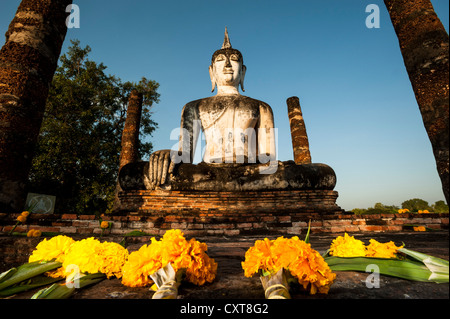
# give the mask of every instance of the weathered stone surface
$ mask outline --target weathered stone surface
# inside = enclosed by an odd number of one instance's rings
[[[261,174],[264,170],[269,169],[269,164],[208,164],[203,162],[197,165],[184,163],[177,166],[171,181],[171,190],[178,191],[247,191],[270,190],[285,190],[296,189],[309,190],[313,189],[322,190],[333,190],[336,183],[336,176],[334,170],[326,164],[315,163],[311,164],[297,165],[292,161],[277,161],[273,168],[273,174]],[[119,181],[123,190],[139,190],[150,189],[147,177],[145,173],[148,169],[148,164],[141,162],[136,163],[131,163],[123,167],[119,174]]]
[[[333,190],[336,183],[336,176],[332,168],[324,164],[313,164],[297,165],[291,161],[282,162],[278,160],[276,170],[273,174],[261,174],[262,168],[267,167],[262,164],[257,165],[227,164],[210,164],[202,163],[197,165],[187,164],[180,165],[177,173],[172,185],[173,190],[243,191],[266,190],[308,189]]]

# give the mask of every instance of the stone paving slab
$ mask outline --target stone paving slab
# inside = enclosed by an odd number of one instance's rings
[[[244,277],[241,265],[246,251],[256,240],[265,238],[260,236],[253,237],[203,237],[196,240],[208,243],[208,254],[219,263],[217,278],[213,283],[200,287],[184,282],[179,289],[179,299],[190,300],[223,299],[264,299],[264,293],[258,277],[248,278]],[[365,283],[368,273],[348,272],[336,272],[337,277],[328,294],[317,294],[312,296],[298,290],[291,291],[292,299],[435,299],[449,299],[449,284],[441,284],[416,282],[385,276],[381,276],[380,288],[367,288]],[[422,233],[389,233],[355,234],[354,236],[368,244],[370,237],[382,242],[394,241],[398,245],[404,242],[407,248],[449,260],[449,232],[424,232]],[[94,286],[81,290],[74,295],[73,299],[150,299],[153,293],[147,288],[129,288],[122,285],[118,279],[105,280]],[[322,253],[327,250],[331,242],[337,235],[313,235],[310,239],[312,247]],[[134,243],[127,246],[130,252],[138,249],[145,243]],[[13,298],[29,298],[34,292],[27,292]]]

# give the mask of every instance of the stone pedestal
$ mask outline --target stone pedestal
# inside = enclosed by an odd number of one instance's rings
[[[332,168],[324,164],[310,164],[298,165],[291,161],[282,162],[277,161],[273,172],[269,174],[261,174],[268,165],[256,164],[245,165],[227,164],[182,164],[177,167],[175,175],[171,179],[170,189],[147,189],[146,177],[145,173],[148,169],[148,163],[130,163],[120,171],[119,178],[123,191],[119,193],[120,205],[117,214],[147,216],[151,218],[155,229],[175,228],[194,233],[196,235],[236,235],[248,233],[295,233],[307,225],[308,216],[319,216],[340,214],[344,211],[335,203],[339,193],[333,190],[336,183],[336,176]]]
[[[222,192],[194,191],[141,190],[122,192],[118,195],[122,203],[121,214],[151,216],[153,221],[153,228],[158,229],[176,228],[197,235],[231,235],[254,234],[282,234],[297,233],[307,225],[306,216],[317,216],[343,213],[343,211],[336,203],[338,192],[331,190],[305,190]]]

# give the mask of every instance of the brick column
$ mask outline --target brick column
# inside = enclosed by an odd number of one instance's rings
[[[119,169],[128,163],[137,162],[139,159],[138,149],[139,145],[139,134],[143,100],[143,95],[136,90],[133,90],[130,95],[128,104],[127,117],[124,126],[122,137],[121,152],[120,161],[120,165]]]
[[[293,150],[294,156],[294,160],[296,164],[306,164],[311,163],[311,158],[307,133],[299,101],[299,98],[294,96],[287,99],[288,113],[291,131]]]
[[[122,135],[121,150],[119,166],[119,172],[122,167],[129,163],[134,163],[139,161],[139,134],[143,100],[143,95],[136,90],[133,90],[130,94],[128,105],[127,114]],[[117,180],[115,192],[115,198],[113,206],[113,211],[120,209],[120,200],[118,196],[119,192],[122,190],[119,182]]]

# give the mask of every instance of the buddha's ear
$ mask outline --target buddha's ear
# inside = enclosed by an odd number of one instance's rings
[[[209,67],[209,71],[212,87],[211,93],[212,92],[214,92],[216,85],[216,81],[213,70],[213,66],[211,64]]]
[[[242,68],[240,76],[240,85],[243,92],[245,92],[244,85],[244,80],[246,72],[246,66],[244,65],[242,65]]]

